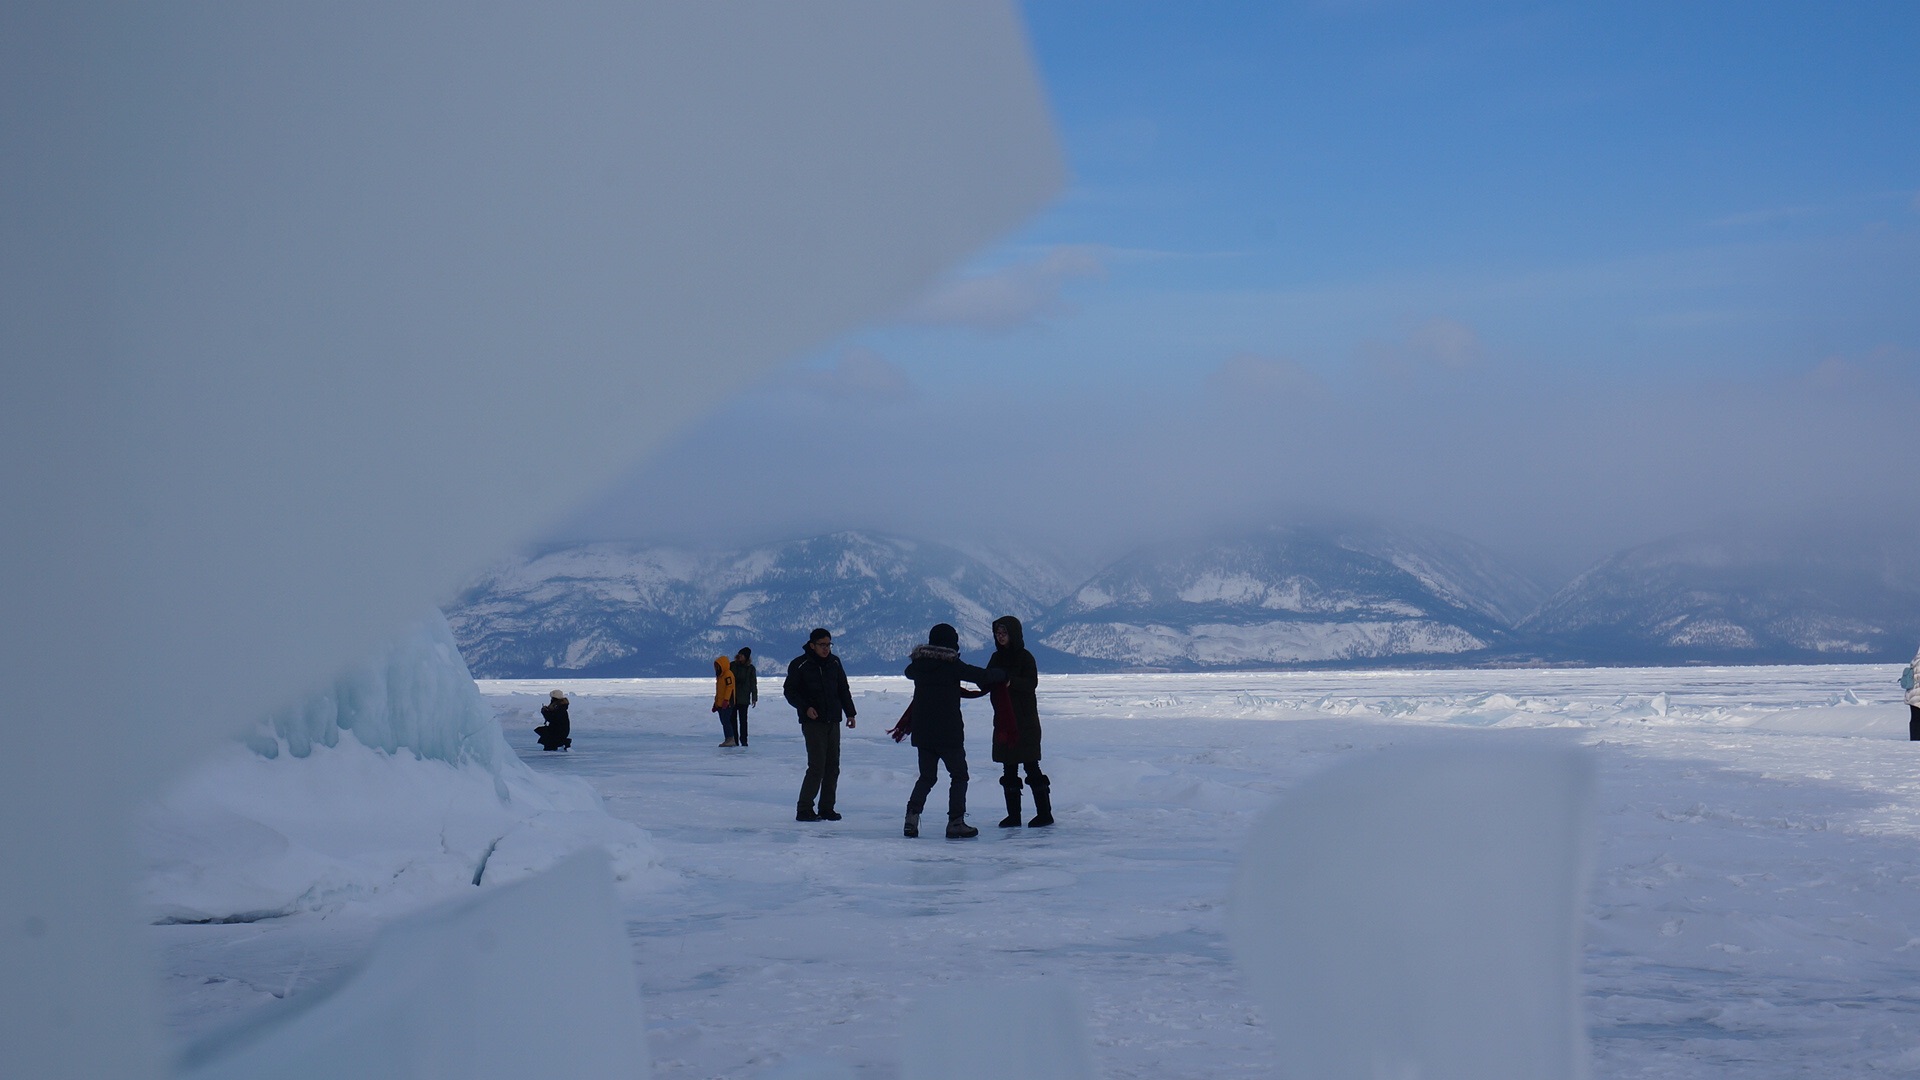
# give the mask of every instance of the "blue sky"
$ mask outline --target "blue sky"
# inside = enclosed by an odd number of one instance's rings
[[[979,268],[1036,262],[1057,246],[1085,246],[1101,271],[1062,280],[1077,317],[1054,319],[1051,337],[1012,342],[1007,354],[1058,366],[1066,379],[1117,362],[1137,374],[1222,362],[1221,349],[1274,350],[1320,366],[1408,321],[1450,315],[1542,363],[1790,368],[1916,336],[1915,239],[1920,203],[1920,10],[1911,5],[1622,5],[1562,7],[1522,4],[1198,5],[1042,2],[1026,7],[1076,182],[1060,204]],[[974,342],[894,339],[899,355],[990,353]],[[1273,311],[1272,300],[1297,297],[1320,311]]]
[[[1009,477],[987,529],[1091,559],[1154,535],[1319,508],[1396,517],[1453,530],[1529,559],[1549,577],[1628,544],[1729,521],[1837,521],[1835,529],[1920,526],[1920,23],[1920,4],[1190,4],[1037,0],[1024,8],[1073,179],[1057,204],[888,324],[867,328],[756,388],[585,516],[575,532],[711,533],[696,478],[709,466],[752,475],[822,426],[832,433],[818,456],[856,495],[763,503],[749,532],[861,526],[956,537],[983,524],[923,487]]]

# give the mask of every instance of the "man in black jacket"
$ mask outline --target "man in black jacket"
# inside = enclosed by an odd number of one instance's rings
[[[845,672],[839,660],[831,654],[832,634],[822,627],[813,630],[803,653],[789,664],[783,690],[784,697],[796,709],[807,751],[807,768],[799,797],[796,821],[840,820],[842,816],[834,810],[840,757],[840,722],[844,716],[845,727],[854,729],[856,713]],[[813,804],[817,793],[819,801],[817,812]]]
[[[964,749],[964,730],[960,702],[963,696],[978,696],[962,690],[962,681],[984,688],[1007,681],[1007,674],[997,669],[982,669],[965,663],[959,658],[957,629],[943,622],[931,628],[927,644],[914,648],[905,675],[915,683],[911,707],[911,737],[919,757],[919,773],[907,806],[904,835],[917,838],[920,813],[937,779],[937,765],[945,763],[950,779],[947,838],[972,838],[978,831],[964,821],[969,776]]]

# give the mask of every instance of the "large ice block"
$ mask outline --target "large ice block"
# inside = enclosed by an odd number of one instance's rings
[[[480,567],[529,538],[760,371],[906,302],[936,275],[1040,205],[1062,174],[1016,12],[1010,3],[639,4],[608,0],[479,5],[413,0],[319,4],[91,2],[0,5],[0,325],[7,329],[0,398],[13,407],[0,431],[0,669],[11,748],[0,759],[0,998],[0,1062],[10,1075],[154,1077],[161,1066],[158,1012],[130,930],[132,869],[125,837],[132,808],[217,739],[317,687]],[[61,727],[89,738],[28,739],[56,706]]]
[[[1230,923],[1232,949],[1280,1044],[1284,1075],[1302,1080],[1574,1080],[1585,1075],[1586,1050],[1578,993],[1579,925],[1583,908],[1593,785],[1591,763],[1578,749],[1476,745],[1388,750],[1313,777],[1288,794],[1253,828],[1234,887]]]

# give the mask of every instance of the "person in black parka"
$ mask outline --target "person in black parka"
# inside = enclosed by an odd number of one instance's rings
[[[831,631],[818,627],[811,632],[804,653],[790,662],[782,692],[789,704],[795,707],[806,745],[807,765],[796,814],[796,821],[840,820],[842,816],[835,811],[840,755],[840,723],[844,715],[845,727],[854,729],[856,713],[845,671],[837,657],[833,656]],[[819,799],[817,812],[813,804],[816,792]]]
[[[569,702],[564,692],[556,689],[551,692],[549,703],[541,707],[540,712],[545,722],[534,730],[544,751],[551,751],[569,749],[571,745],[570,733]]]
[[[994,713],[992,760],[1003,764],[1002,783],[1009,815],[999,823],[1002,828],[1021,826],[1021,781],[1017,772],[1023,764],[1026,771],[1026,786],[1032,789],[1037,814],[1027,825],[1041,827],[1053,825],[1049,779],[1040,771],[1041,729],[1037,711],[1037,665],[1032,653],[1024,647],[1022,623],[1010,614],[995,620],[992,627],[997,648],[987,664],[1008,674],[1008,683],[990,691]]]
[[[918,750],[919,774],[907,805],[904,836],[917,838],[919,818],[927,798],[937,780],[937,767],[944,762],[950,778],[947,838],[975,837],[978,831],[964,821],[966,793],[969,776],[965,759],[963,718],[959,701],[967,695],[960,685],[964,681],[985,688],[1006,682],[1004,671],[974,667],[961,661],[956,628],[943,622],[931,628],[927,644],[914,648],[904,674],[914,682],[914,695],[910,706],[912,743]]]
[[[748,716],[750,708],[758,705],[757,680],[757,668],[751,663],[751,648],[742,647],[736,654],[731,665],[736,685],[734,702],[739,746],[749,746]]]

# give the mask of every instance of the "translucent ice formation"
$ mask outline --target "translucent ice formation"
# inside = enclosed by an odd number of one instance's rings
[[[1579,938],[1593,786],[1590,761],[1573,749],[1490,746],[1389,750],[1328,771],[1301,784],[1255,826],[1235,884],[1230,931],[1234,952],[1280,1043],[1285,1076],[1319,1080],[1376,1080],[1388,1076],[1430,1080],[1574,1080],[1585,1075],[1585,1049],[1578,994]]]
[[[459,653],[445,618],[437,613],[416,625],[384,653],[341,674],[328,689],[274,715],[264,727],[247,738],[248,745],[266,758],[276,758],[283,748],[294,757],[306,758],[316,746],[336,747],[343,732],[350,732],[361,745],[394,754],[405,750],[418,758],[458,765],[474,763],[496,773],[515,760]]]

